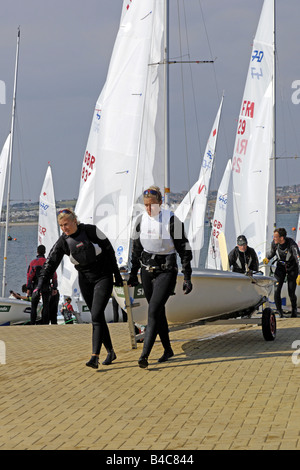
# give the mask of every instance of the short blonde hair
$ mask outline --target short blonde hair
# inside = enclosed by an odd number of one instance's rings
[[[149,188],[144,191],[143,194],[144,198],[156,197],[158,203],[161,203],[162,201],[162,195],[159,187],[152,185],[153,186],[149,186]]]
[[[79,223],[79,221],[75,213],[72,208],[65,208],[60,210],[59,210],[57,218],[59,223],[60,221],[60,220],[66,217],[72,220],[74,220],[78,225]]]

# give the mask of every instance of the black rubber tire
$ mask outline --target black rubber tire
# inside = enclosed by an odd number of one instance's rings
[[[262,330],[263,336],[266,341],[274,341],[276,337],[276,318],[275,314],[272,310],[271,308],[265,308],[262,313]]]

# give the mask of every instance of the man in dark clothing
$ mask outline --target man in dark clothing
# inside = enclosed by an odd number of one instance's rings
[[[40,272],[43,266],[46,261],[45,254],[45,250],[46,250],[44,245],[39,245],[37,249],[37,254],[36,258],[31,261],[27,273],[27,295],[32,297],[31,304],[31,324],[36,324],[37,311],[37,307],[40,299],[40,292],[34,292],[38,284],[38,280]],[[42,324],[49,324],[49,307],[51,292],[50,286],[50,282],[44,286],[41,292],[43,305],[42,316]],[[53,288],[57,290],[57,276],[55,272],[52,281]]]
[[[270,250],[267,254],[263,261],[264,264],[268,264],[269,260],[276,256],[277,256],[277,264],[275,272],[275,276],[276,280],[274,296],[276,308],[280,316],[283,317],[281,296],[281,292],[284,281],[287,275],[288,293],[291,301],[292,311],[292,317],[297,317],[297,298],[295,293],[296,289],[296,284],[300,285],[300,254],[299,249],[296,243],[293,239],[286,236],[287,234],[285,228],[279,228],[274,230],[273,239]]]
[[[247,238],[243,235],[237,236],[237,246],[229,253],[228,258],[230,268],[232,265],[232,271],[245,274],[250,271],[254,271],[254,272],[258,271],[259,267],[259,263],[257,255],[254,249],[248,246]]]

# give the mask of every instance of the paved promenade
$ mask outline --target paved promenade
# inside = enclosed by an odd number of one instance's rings
[[[6,364],[0,364],[0,450],[76,450],[139,450],[290,449],[300,449],[300,363],[300,318],[277,320],[277,339],[273,342],[267,342],[263,339],[261,327],[211,324],[174,330],[170,334],[175,357],[163,364],[156,363],[162,352],[161,344],[157,342],[152,351],[148,370],[139,369],[137,363],[142,347],[140,343],[135,351],[131,349],[127,324],[109,324],[117,359],[111,366],[100,366],[98,370],[87,368],[84,363],[89,359],[91,350],[91,325],[17,326],[0,328],[0,344],[3,362],[3,341],[6,347]],[[107,355],[102,350],[101,360]]]

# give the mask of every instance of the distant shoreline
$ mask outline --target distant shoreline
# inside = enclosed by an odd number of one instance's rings
[[[38,225],[38,222],[10,222],[9,225],[10,226],[25,225],[23,226],[28,225],[32,226],[34,225]],[[5,226],[5,222],[1,222],[0,224],[1,226]]]

